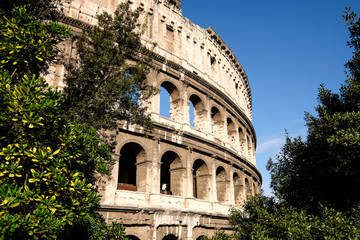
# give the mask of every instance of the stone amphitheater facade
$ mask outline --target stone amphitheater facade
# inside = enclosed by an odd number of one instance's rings
[[[121,1],[128,1],[134,8],[140,7],[145,10],[140,20],[147,26],[142,37],[143,42],[150,47],[154,42],[158,44],[154,49],[151,70],[147,78],[148,83],[168,93],[168,100],[161,99],[159,94],[146,103],[154,124],[154,131],[147,135],[141,127],[121,125],[110,135],[117,141],[113,154],[116,161],[110,178],[104,179],[106,184],[100,185],[102,197],[100,210],[107,222],[116,221],[123,223],[126,228],[126,234],[131,239],[158,239],[198,239],[202,236],[212,236],[216,230],[232,231],[227,219],[231,207],[240,207],[245,198],[260,191],[262,178],[256,166],[255,154],[256,144],[256,136],[252,121],[252,97],[247,75],[231,50],[211,27],[204,29],[196,25],[182,15],[180,0],[73,0],[62,4],[65,16],[62,21],[73,29],[76,35],[85,24],[96,25],[96,15],[104,11],[113,12]],[[62,66],[57,66],[54,70],[55,74],[49,81],[61,88],[64,70]],[[160,105],[166,101],[170,102],[170,116],[165,117],[160,114]],[[64,45],[66,55],[76,54],[72,40],[68,38]],[[190,123],[189,105],[193,105],[194,121]]]

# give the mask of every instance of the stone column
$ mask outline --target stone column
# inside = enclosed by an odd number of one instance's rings
[[[161,162],[161,158],[160,154],[161,150],[161,143],[160,139],[156,139],[156,137],[152,142],[152,147],[153,151],[152,156],[152,174],[148,176],[152,176],[152,178],[148,178],[152,180],[151,189],[151,193],[159,193],[160,189],[160,180]]]
[[[209,168],[209,172],[211,181],[209,181],[210,196],[209,201],[212,202],[216,202],[218,201],[217,196],[216,178],[216,156],[213,156],[211,160],[211,162]]]
[[[184,123],[183,118],[182,110],[184,109],[183,104],[184,103],[183,99],[177,98],[179,99],[174,100],[170,102],[171,108],[170,112],[171,120],[175,121],[179,123]]]
[[[182,109],[182,118],[180,122],[180,123],[187,124],[190,126],[191,124],[189,121],[189,106],[188,91],[188,85],[184,80],[184,75],[185,74],[181,73],[182,83],[182,89],[181,96],[183,100]]]
[[[207,112],[205,109],[201,111],[196,111],[195,118],[194,123],[195,121],[195,128],[200,131],[202,132],[206,132],[206,124],[208,124],[207,121]]]
[[[187,160],[186,161],[186,168],[185,173],[186,171],[185,183],[184,183],[186,187],[185,188],[185,197],[189,198],[193,198],[194,197],[193,188],[193,177],[192,173],[193,169],[192,163],[193,165],[192,158],[192,148],[188,147],[188,150],[184,156]]]
[[[206,111],[206,115],[204,121],[204,132],[208,134],[210,134],[212,133],[211,120],[211,115],[210,102],[210,98],[207,96],[206,96],[204,104],[204,108]]]
[[[187,169],[183,167],[180,167],[176,168],[170,169],[170,175],[171,189],[172,195],[179,196],[184,196],[184,188],[186,184],[186,180],[184,183],[183,179],[185,179],[186,170]]]
[[[120,142],[120,135],[117,133],[115,133],[115,142],[117,143],[114,149],[112,150],[111,155],[115,161],[112,171],[110,176],[105,176],[101,177],[99,184],[98,184],[101,196],[101,204],[105,204],[105,205],[114,203],[115,196],[115,192],[117,188],[118,182],[119,166],[120,152],[121,150],[119,142]],[[104,179],[105,183],[106,181],[105,185],[101,183]],[[114,133],[116,131],[113,131],[108,134]]]
[[[151,113],[160,114],[160,93],[159,93],[152,97],[151,97],[147,103],[145,103],[145,106],[148,107],[147,112]],[[154,69],[150,69],[149,73],[147,76],[147,83],[152,86],[156,86],[156,80],[158,79],[159,75],[159,74],[158,70]]]
[[[151,176],[151,171],[152,161],[150,160],[144,160],[144,161],[136,163],[137,171],[136,179],[137,191],[140,192],[150,192],[151,190],[151,179],[148,177]]]
[[[214,197],[210,195],[214,194],[213,193],[211,190],[212,189],[210,179],[212,178],[212,174],[202,174],[197,176],[198,180],[197,181],[197,186],[198,198],[201,199],[209,201]],[[209,190],[210,189],[210,192]]]
[[[225,113],[222,117],[222,124],[223,130],[221,132],[221,139],[224,144],[225,144],[229,143],[228,138],[228,132],[227,123],[227,119],[225,115]]]
[[[228,194],[229,194],[228,204],[233,205],[235,205],[234,194],[235,190],[234,187],[233,174],[234,174],[233,170],[233,166],[232,164],[229,171],[229,175],[228,178],[230,179],[229,184],[229,190]]]

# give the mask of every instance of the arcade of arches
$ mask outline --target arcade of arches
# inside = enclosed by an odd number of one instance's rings
[[[198,239],[202,236],[212,236],[217,229],[232,231],[227,219],[227,215],[231,206],[241,206],[246,198],[260,192],[262,178],[255,165],[255,159],[256,137],[251,124],[246,118],[215,96],[210,96],[209,92],[201,91],[193,86],[177,79],[172,78],[163,72],[157,72],[152,70],[149,75],[148,80],[150,84],[160,89],[162,93],[155,96],[147,106],[154,121],[154,131],[146,134],[141,127],[120,125],[118,129],[112,133],[116,140],[116,145],[113,153],[116,160],[111,179],[103,189],[102,210],[107,221],[125,222],[126,232],[134,239],[189,239],[193,240]],[[168,112],[161,112],[161,108],[166,108]],[[160,106],[168,102],[168,106]]]
[[[146,160],[150,158],[144,148],[138,143],[132,142],[128,142],[121,147],[118,166],[118,180],[117,190],[124,190],[144,192],[150,191],[151,192],[169,195],[185,197],[191,197],[202,200],[219,202],[223,204],[240,205],[244,199],[258,191],[259,183],[254,181],[249,175],[241,170],[210,157],[197,158],[190,161],[188,165],[184,157],[172,150],[166,150],[160,154],[158,159]],[[155,176],[159,176],[155,179],[146,177],[152,172],[156,172]],[[192,152],[186,149],[185,153],[187,160]],[[157,189],[147,189],[147,186],[157,186]],[[156,185],[151,181],[157,181]],[[154,165],[158,167],[152,169]]]
[[[146,83],[162,91],[148,101],[140,103],[146,107],[154,123],[153,132],[147,132],[139,126],[134,126],[119,122],[119,128],[109,133],[115,145],[112,151],[116,163],[112,170],[112,175],[98,182],[98,186],[102,197],[99,211],[109,223],[116,221],[124,224],[128,238],[135,240],[151,240],[175,239],[198,240],[202,236],[212,236],[216,230],[230,231],[231,227],[227,220],[230,206],[241,206],[245,198],[259,192],[262,180],[261,175],[256,166],[255,154],[256,144],[256,135],[252,123],[252,101],[250,85],[244,70],[231,50],[212,28],[203,29],[182,16],[179,0],[122,0],[116,1],[110,0],[64,1],[64,23],[69,25],[78,34],[86,24],[96,24],[95,16],[102,11],[114,12],[117,4],[121,2],[129,2],[132,7],[144,8],[146,28],[142,40],[153,50],[151,66]],[[64,69],[60,66],[54,69],[56,77],[52,80],[60,89],[64,87],[63,79]],[[67,54],[76,54],[73,41],[69,39],[65,46]],[[157,46],[153,47],[155,41]]]
[[[150,110],[153,109],[154,114],[158,114],[175,122],[180,124],[190,126],[187,130],[204,133],[214,141],[225,145],[234,150],[239,154],[255,164],[254,146],[255,142],[251,134],[242,121],[238,120],[226,109],[217,102],[200,92],[195,90],[187,85],[178,84],[169,78],[165,78],[158,87],[161,92],[161,100],[160,95],[156,97],[154,102],[153,100],[153,105],[148,106]]]

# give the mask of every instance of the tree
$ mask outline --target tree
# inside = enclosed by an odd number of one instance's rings
[[[13,11],[11,15],[3,18],[1,23],[0,30],[1,37],[0,44],[0,56],[1,62],[0,69],[7,70],[11,75],[12,81],[18,81],[25,75],[35,74],[37,76],[46,73],[49,64],[54,63],[59,50],[56,45],[65,38],[70,36],[71,30],[51,20],[47,25],[37,18],[28,14],[25,8],[17,8],[17,11]]]
[[[111,227],[107,227],[100,215],[96,212],[99,201],[98,191],[95,185],[95,173],[104,174],[110,174],[109,166],[113,161],[109,154],[108,147],[100,142],[95,130],[84,130],[83,126],[69,121],[60,107],[63,101],[60,92],[52,90],[46,83],[43,78],[38,77],[44,65],[53,63],[57,52],[50,48],[70,34],[69,29],[55,22],[44,23],[29,15],[24,7],[15,7],[10,18],[5,17],[0,20],[0,47],[3,61],[0,62],[0,239],[75,239],[116,239],[122,239],[125,230],[119,225],[115,224]],[[81,232],[75,227],[81,227]]]
[[[349,26],[350,38],[348,45],[354,49],[352,59],[345,65],[349,71],[347,79],[341,88],[339,94],[331,92],[322,85],[318,93],[319,104],[316,108],[318,116],[313,116],[307,113],[305,118],[308,128],[308,137],[304,140],[299,137],[294,139],[287,137],[286,143],[277,157],[277,162],[269,161],[268,166],[272,176],[271,186],[279,199],[288,203],[289,205],[315,211],[319,201],[338,210],[347,210],[360,203],[360,163],[359,159],[360,153],[360,64],[360,19],[348,8],[344,18]]]
[[[276,239],[282,240],[325,239],[357,239],[360,235],[359,221],[360,219],[360,213],[359,209],[355,210],[350,213],[343,213],[327,207],[323,207],[320,214],[316,215],[308,213],[306,210],[294,208],[294,207],[276,203],[270,198],[259,195],[248,200],[245,205],[243,210],[232,209],[229,220],[234,229],[234,234],[228,235],[222,232],[216,233],[210,240],[225,239],[265,239],[269,240]]]
[[[125,120],[130,123],[135,124],[141,124],[145,126],[150,126],[150,117],[145,113],[146,108],[140,104],[149,99],[152,95],[156,93],[155,88],[147,85],[145,81],[149,68],[148,64],[150,60],[149,56],[149,52],[141,43],[140,37],[141,31],[141,26],[137,22],[142,9],[131,10],[128,3],[121,3],[112,17],[109,13],[104,13],[98,16],[98,26],[84,29],[76,44],[77,48],[78,58],[73,60],[73,62],[67,66],[68,72],[66,79],[66,86],[64,90],[65,101],[64,108],[72,119],[85,125],[97,129],[112,129],[116,127],[119,120]]]
[[[316,108],[318,115],[314,116],[307,114],[305,118],[308,126],[308,135],[305,140],[299,137],[293,139],[287,136],[285,144],[274,162],[270,159],[267,166],[271,173],[271,184],[278,201],[261,195],[253,197],[247,201],[242,211],[233,208],[229,220],[236,232],[225,238],[243,239],[359,239],[360,233],[360,193],[360,163],[359,159],[360,145],[360,19],[348,8],[344,17],[349,26],[350,36],[349,46],[354,48],[353,57],[346,64],[348,71],[348,78],[342,86],[339,94],[333,93],[322,85],[318,93],[319,104]],[[220,239],[224,233],[218,233],[210,239]]]
[[[61,6],[61,0],[3,0],[1,1],[0,2],[0,16],[11,16],[12,12],[12,9],[16,6],[25,6],[29,14],[39,19],[54,20],[58,20],[56,19],[62,15],[61,11],[59,11],[59,6]]]

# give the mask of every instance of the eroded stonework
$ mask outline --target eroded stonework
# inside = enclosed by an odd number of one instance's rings
[[[147,26],[142,37],[143,43],[150,47],[155,43],[151,69],[147,79],[149,84],[168,93],[168,100],[161,99],[159,94],[146,103],[154,123],[154,132],[145,134],[144,130],[138,126],[119,125],[118,130],[108,133],[117,141],[113,154],[116,161],[111,177],[104,179],[105,184],[100,184],[102,197],[100,210],[107,222],[116,221],[125,224],[127,236],[131,239],[185,239],[190,240],[213,235],[216,230],[232,231],[227,219],[230,207],[240,207],[246,197],[259,192],[262,181],[261,175],[257,169],[255,159],[256,137],[252,122],[252,102],[249,82],[245,72],[233,53],[212,28],[203,29],[181,15],[181,0],[73,0],[69,3],[64,2],[62,7],[65,14],[63,22],[68,25],[78,34],[83,26],[96,24],[96,15],[104,11],[114,12],[119,3],[126,1],[134,8],[140,7],[145,10],[140,20]],[[55,74],[47,80],[61,89],[64,85],[62,81],[64,70],[61,65],[53,69]],[[66,56],[76,54],[72,41],[68,39],[64,44]],[[170,105],[169,117],[160,115],[160,105],[167,101]],[[194,120],[190,124],[189,117],[194,114]],[[191,104],[193,108],[193,113],[188,112]]]

